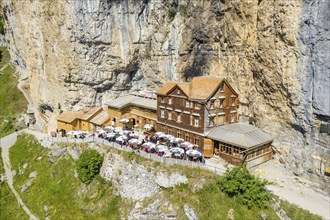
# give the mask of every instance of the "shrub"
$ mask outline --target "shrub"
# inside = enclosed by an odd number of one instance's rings
[[[260,179],[249,173],[245,166],[238,166],[231,169],[226,171],[226,172],[219,182],[220,189],[230,197],[236,197],[244,204],[251,208],[255,206],[263,208],[268,206],[268,202],[271,196],[271,194],[265,190],[265,186],[268,182]]]
[[[89,184],[97,174],[99,174],[101,166],[102,166],[103,158],[99,153],[95,150],[88,149],[88,150],[83,151],[81,155],[77,161],[76,166],[77,171],[79,179],[84,183]]]
[[[168,15],[171,20],[174,19],[175,16],[177,12],[177,9],[174,7],[170,7],[168,10]]]

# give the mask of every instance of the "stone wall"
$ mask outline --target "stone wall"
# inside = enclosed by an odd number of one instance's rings
[[[199,75],[219,75],[227,78],[239,93],[241,103],[240,114],[263,129],[276,135],[274,145],[281,153],[289,168],[299,175],[312,179],[316,179],[325,186],[324,167],[330,165],[329,134],[320,133],[320,126],[329,122],[329,68],[329,13],[330,1],[294,0],[287,1],[265,0],[230,1],[226,0],[151,0],[135,1],[131,0],[41,1],[21,1],[3,0],[2,5],[6,26],[6,35],[13,61],[17,67],[36,108],[46,106],[52,109],[75,110],[90,106],[99,105],[121,94],[142,89],[157,89],[167,81],[185,81]]]

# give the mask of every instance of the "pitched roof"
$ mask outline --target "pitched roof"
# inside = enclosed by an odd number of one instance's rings
[[[86,111],[83,111],[83,113],[79,118],[83,120],[87,120],[86,121],[90,119],[92,117],[103,108],[99,107],[94,107],[96,108],[91,108]]]
[[[92,118],[90,122],[97,125],[101,125],[109,119],[110,117],[108,113],[109,112],[104,110],[102,111],[93,118]]]
[[[223,78],[211,77],[197,77],[193,78],[190,84],[190,92],[189,94],[190,98],[195,99],[207,99],[215,90],[223,80]]]
[[[246,149],[256,146],[264,144],[272,141],[274,137],[264,132],[260,129],[254,126],[249,124],[237,123],[232,123],[234,124],[229,124],[221,126],[216,127],[210,131],[207,135],[207,137],[216,140],[236,146],[239,146]]]
[[[164,95],[165,95],[177,84],[174,82],[169,82],[165,84],[162,88],[157,91],[157,94]]]
[[[157,91],[157,94],[162,95],[166,95],[176,86],[178,86],[189,98],[194,99],[201,99],[205,100],[209,98],[213,93],[219,87],[221,82],[225,80],[226,83],[233,92],[233,93],[237,95],[237,94],[227,81],[223,78],[208,76],[204,76],[206,77],[194,77],[190,83],[181,83],[169,82],[165,84],[162,88]]]
[[[157,110],[157,103],[156,99],[148,98],[132,95],[124,95],[126,96],[122,96],[115,99],[106,103],[109,107],[120,109],[129,105],[133,105],[138,106],[149,109],[156,110]]]
[[[58,121],[62,121],[67,123],[71,123],[72,122],[76,119],[80,117],[80,116],[84,113],[80,111],[78,112],[74,112],[70,111],[68,112],[62,112],[57,118]]]

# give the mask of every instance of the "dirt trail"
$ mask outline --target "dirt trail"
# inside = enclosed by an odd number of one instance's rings
[[[13,177],[10,160],[9,155],[9,151],[10,147],[16,143],[17,137],[17,133],[15,132],[1,139],[0,140],[0,146],[2,149],[2,155],[1,155],[3,160],[5,171],[5,177],[10,188],[17,200],[20,206],[26,213],[30,218],[31,219],[36,220],[34,219],[38,219],[28,208],[19,195],[13,186]]]

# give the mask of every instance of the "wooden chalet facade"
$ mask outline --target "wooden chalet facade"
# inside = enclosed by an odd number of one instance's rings
[[[212,77],[199,77],[193,79],[191,83],[175,83],[171,82],[164,85],[164,87],[157,91],[157,130],[182,138],[185,140],[190,142],[203,149],[204,155],[210,157],[212,154],[213,148],[211,140],[205,138],[205,133],[217,126],[237,122],[239,118],[238,119],[237,109],[239,105],[238,95],[226,80],[224,79]]]

